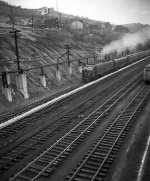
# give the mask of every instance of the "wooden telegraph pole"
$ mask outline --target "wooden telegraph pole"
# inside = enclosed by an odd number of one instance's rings
[[[11,31],[9,32],[14,34],[15,42],[15,49],[17,61],[17,70],[20,71],[21,71],[20,66],[19,56],[18,47],[17,37],[19,32],[21,31],[19,30],[13,30],[15,31]]]
[[[65,45],[65,49],[67,50],[66,54],[67,53],[68,67],[70,67],[70,46],[69,45]]]
[[[34,18],[32,14],[32,32],[34,32]]]
[[[14,23],[13,10],[13,6],[10,6],[11,10],[11,14],[10,18],[11,17],[12,28],[14,31]]]

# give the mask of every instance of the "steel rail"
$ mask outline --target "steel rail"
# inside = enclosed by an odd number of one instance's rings
[[[103,136],[99,138],[99,140],[88,154],[85,159],[80,166],[79,165],[77,169],[74,173],[69,179],[69,181],[73,181],[74,180],[76,176],[84,166],[88,160],[92,155],[96,149],[97,149],[100,144],[105,138],[105,137],[113,127],[116,123],[121,117],[125,112],[131,105],[144,89],[146,87],[148,86],[146,86],[140,90],[140,93],[139,91],[137,95],[136,93],[136,95],[124,109],[122,112],[115,120],[106,131]],[[114,147],[114,146],[124,131],[128,124],[134,116],[137,111],[145,99],[150,93],[150,89],[147,94],[144,97],[138,106],[130,116],[130,117],[121,130],[115,141],[113,141],[113,143],[111,147],[108,152],[103,161],[100,165],[98,169],[95,174],[91,180],[91,181],[95,181],[94,180],[99,173],[103,166],[110,154]]]
[[[96,98],[95,97],[91,99],[87,102],[88,106],[81,106],[81,108],[77,108],[77,111],[75,108],[75,114],[73,111],[69,112],[70,113],[66,115],[61,118],[58,119],[58,122],[57,120],[55,125],[55,121],[53,125],[47,126],[40,131],[33,135],[27,138],[23,141],[20,143],[18,143],[10,150],[8,152],[2,151],[0,161],[1,163],[1,158],[4,162],[0,168],[0,172],[2,172],[7,169],[8,169],[8,165],[14,164],[14,161],[17,162],[21,159],[23,159],[26,155],[27,157],[27,152],[31,151],[36,148],[39,144],[42,144],[48,140],[52,136],[65,127],[71,122],[77,119],[80,119],[81,121],[81,117],[75,118],[77,117],[73,115],[82,115],[82,112],[85,112],[86,109],[90,109],[92,107],[89,105],[94,104],[99,100],[96,99],[102,99],[100,98],[107,94],[106,92],[99,95],[101,96]],[[137,81],[137,86],[138,84],[137,80],[141,81],[140,80],[138,77],[135,79],[133,78],[128,85],[129,88],[130,84],[133,85],[132,82]],[[6,134],[4,132],[3,136],[8,136],[7,131]],[[65,122],[62,120],[65,119]],[[19,151],[19,152],[17,151],[18,149]],[[79,109],[79,113],[78,111]],[[136,84],[135,85],[136,87]]]
[[[78,140],[82,136],[97,122],[100,117],[101,117],[115,105],[117,101],[121,100],[131,88],[131,87],[125,92],[124,92],[122,96],[118,98],[117,99],[117,100],[110,105],[109,106],[105,111],[98,116],[95,120],[91,122],[89,126],[88,124],[87,126],[80,134],[80,130],[79,132],[79,136],[78,134],[73,141],[67,145],[67,147],[60,153],[45,167],[40,171],[39,172],[33,179],[31,179],[32,181],[35,180],[47,169],[63,154]],[[97,111],[105,105],[110,101],[122,91],[125,89],[123,88],[115,94],[100,106],[88,116],[88,117],[84,119],[77,125],[61,138],[58,141],[45,151],[38,157],[30,163],[23,169],[19,172],[12,178],[11,177],[10,181],[16,180],[14,179],[16,178],[20,175],[33,164],[39,159],[47,153],[53,148],[60,142],[68,136],[75,131],[76,127],[77,128],[85,122]],[[133,88],[135,85],[134,83]],[[124,86],[126,87],[129,85]]]
[[[122,130],[119,134],[111,148],[108,153],[103,162],[95,174],[92,180],[90,181],[94,181],[94,180],[98,174],[104,164],[106,160],[110,154],[114,146],[124,131],[129,123],[132,119],[133,117],[136,113],[139,108],[143,103],[146,98],[150,93],[150,90],[149,90],[138,106],[134,112],[132,114],[124,126]]]

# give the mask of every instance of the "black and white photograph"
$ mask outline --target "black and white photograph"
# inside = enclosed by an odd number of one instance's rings
[[[150,181],[150,0],[27,0],[0,0],[0,181]]]

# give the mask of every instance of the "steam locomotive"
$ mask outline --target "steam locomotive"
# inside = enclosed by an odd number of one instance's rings
[[[120,58],[115,58],[117,59],[110,60],[106,62],[102,62],[97,64],[87,65],[83,68],[82,73],[82,79],[84,83],[89,82],[105,75],[118,69],[122,68],[139,60],[149,55],[150,55],[150,50],[145,50],[147,51],[144,51],[128,55]]]

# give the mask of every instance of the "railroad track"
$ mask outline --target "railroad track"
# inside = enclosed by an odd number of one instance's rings
[[[29,136],[24,140],[18,144],[13,146],[14,147],[8,150],[7,152],[7,150],[2,154],[1,152],[0,161],[0,174],[2,174],[7,170],[8,170],[10,166],[14,165],[26,156],[27,156],[29,151],[35,151],[36,147],[42,144],[53,137],[58,132],[67,126],[67,125],[76,120],[79,122],[84,118],[80,117],[85,111],[91,107],[93,107],[93,103],[104,96],[106,95],[102,94],[97,96],[92,100],[84,106],[82,105],[78,107],[77,108],[77,109],[72,111],[68,114],[61,118],[56,121],[37,133],[29,137]],[[101,106],[99,111],[104,112],[103,116],[104,118],[104,114],[108,114],[115,106],[115,104],[117,104],[121,101],[123,97],[133,90],[140,80],[138,78],[137,82],[133,82],[136,80],[133,80],[124,87]],[[108,109],[106,108],[111,107]],[[107,94],[107,92],[104,93]],[[119,96],[123,95],[122,96],[122,97]]]
[[[139,115],[146,100],[150,96],[150,92],[149,87],[145,86],[133,99],[129,104],[123,111],[115,120],[112,124],[111,123],[99,138],[93,145],[85,156],[83,160],[81,161],[80,166],[78,164],[78,166],[72,174],[66,177],[67,180],[72,181],[86,180],[87,181],[102,181],[106,176],[112,164],[116,157],[117,153],[122,145],[126,137],[137,117]]]
[[[13,109],[8,112],[4,113],[0,115],[0,124],[6,122],[6,121],[19,115],[22,114],[27,111],[31,110],[33,108],[38,106],[51,100],[57,96],[61,96],[60,95],[68,92],[69,91],[75,90],[74,89],[79,87],[79,85],[78,85],[63,91],[61,93],[57,93],[56,95],[49,97],[47,97],[41,100],[36,101],[25,106],[18,106],[18,107]],[[56,109],[56,107],[60,106],[60,102],[58,102],[53,105],[51,105],[51,109]],[[46,108],[45,111],[41,110],[40,109],[39,113],[35,113],[38,115],[40,115],[46,113]],[[66,102],[71,99],[73,98],[70,97],[66,97],[68,98],[63,99],[62,103],[65,102]],[[134,75],[136,71],[134,71],[132,75]],[[79,95],[78,94],[74,95],[75,96]],[[49,111],[48,109],[47,113]],[[21,129],[21,126],[20,127]]]
[[[45,150],[42,154],[29,164],[12,178],[9,180],[35,180],[40,178],[41,177],[47,177],[56,170],[57,166],[75,150],[84,140],[96,127],[98,125],[102,122],[103,118],[107,116],[116,106],[132,89],[135,85],[135,84],[131,87],[129,85],[124,88],[123,88],[94,111],[86,118],[85,118],[77,125],[61,138],[54,143],[54,144]]]
[[[13,118],[30,110],[33,108],[38,106],[51,100],[57,96],[58,96],[74,89],[79,87],[79,85],[78,85],[63,91],[61,93],[57,93],[57,94],[53,96],[49,96],[41,100],[35,101],[27,105],[23,106],[19,106],[16,108],[12,109],[8,112],[4,113],[0,115],[0,124],[8,120],[9,119]],[[56,108],[58,105],[59,107],[59,104],[55,104],[55,107],[53,107],[53,109]]]
[[[49,117],[51,113],[59,107],[66,103],[66,102],[71,101],[75,97],[78,95],[75,95],[71,97],[68,97],[64,99],[60,102],[56,102],[55,104],[49,106],[44,109],[41,110],[37,112],[32,114],[32,115],[27,116],[18,121],[13,123],[14,124],[11,124],[6,127],[2,128],[1,132],[0,133],[0,140],[4,138],[9,138],[7,137],[12,136],[12,134],[16,133],[22,129],[26,127],[31,125],[31,124],[36,122],[40,119],[44,118],[45,116]],[[36,107],[38,104],[39,106],[41,102],[42,103],[47,102],[45,101],[47,100],[48,102],[48,99],[42,101],[41,101],[36,104]],[[31,105],[29,106],[29,107],[31,106],[32,109],[33,105]],[[23,109],[26,110],[26,109],[27,108]],[[35,103],[34,105],[35,107]]]
[[[60,102],[57,102],[57,103],[47,107],[43,110],[41,110],[20,120],[1,129],[0,136],[0,143],[4,138],[8,138],[13,136],[12,135],[16,134],[21,131],[21,130],[30,126],[34,123],[38,122],[39,119],[48,118],[51,116],[51,118],[54,114],[55,116],[54,112],[57,108],[61,106],[61,108],[64,112],[63,107],[63,105],[69,101],[71,102],[74,99],[79,96],[79,93],[70,97],[70,96],[66,98]],[[122,81],[128,80],[126,79],[130,77],[128,75],[126,78],[125,76],[123,80],[118,82],[113,85],[109,85],[107,88],[107,89],[102,90],[98,95],[94,96],[89,100],[87,104],[90,102],[94,102],[95,100],[100,99],[99,95],[101,98],[106,97],[107,94],[109,94],[108,89],[110,87],[114,89],[122,84]],[[84,102],[81,106],[85,107]],[[42,122],[43,127],[44,126],[44,122]],[[87,102],[87,98],[85,101]],[[140,74],[139,78],[141,76]],[[92,100],[93,98],[94,100],[94,101]],[[1,146],[3,146],[2,143]],[[137,77],[136,79],[138,79]]]

